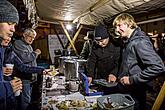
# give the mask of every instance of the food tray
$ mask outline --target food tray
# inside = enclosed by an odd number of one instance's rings
[[[84,100],[68,100],[66,101],[62,101],[58,103],[54,106],[55,110],[92,110],[92,105],[91,105]]]
[[[102,86],[111,87],[117,86],[118,83],[116,82],[109,82],[104,79],[95,79],[94,82],[94,84],[97,84]]]

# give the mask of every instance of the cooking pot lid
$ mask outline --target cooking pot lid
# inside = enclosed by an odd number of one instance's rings
[[[70,81],[79,81],[79,79],[75,77],[76,78],[71,78]]]
[[[75,61],[73,60],[64,60],[65,63],[75,63]]]
[[[77,62],[87,62],[87,60],[83,59],[76,59]]]
[[[79,57],[75,56],[63,56],[58,58],[62,59],[77,59]]]

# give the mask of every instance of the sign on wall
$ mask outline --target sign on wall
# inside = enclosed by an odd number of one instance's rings
[[[52,64],[56,63],[54,61],[55,55],[54,51],[57,50],[61,49],[60,50],[62,51],[63,50],[62,45],[61,45],[59,40],[57,36],[58,35],[48,35],[48,40],[49,52],[52,63]],[[68,41],[67,37],[64,35],[59,35],[60,38],[63,43],[63,45],[66,45]]]

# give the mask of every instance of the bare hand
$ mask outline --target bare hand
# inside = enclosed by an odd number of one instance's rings
[[[40,49],[36,49],[35,52],[38,56],[39,55],[41,54],[41,50]]]
[[[123,85],[130,85],[129,77],[127,76],[125,76],[121,78],[120,81]]]
[[[13,89],[13,91],[14,93],[19,90],[22,90],[22,83],[21,79],[17,78],[10,81],[10,82]]]
[[[48,75],[52,76],[53,74],[52,73],[52,69],[44,69],[43,74],[44,75]]]
[[[88,84],[90,85],[92,82],[92,77],[88,77]]]
[[[116,78],[117,79],[115,75],[111,74],[109,74],[108,78],[108,82],[116,82]]]

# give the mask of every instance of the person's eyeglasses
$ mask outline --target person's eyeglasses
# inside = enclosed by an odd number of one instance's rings
[[[33,36],[28,35],[28,37],[33,39],[34,41],[35,37]]]

